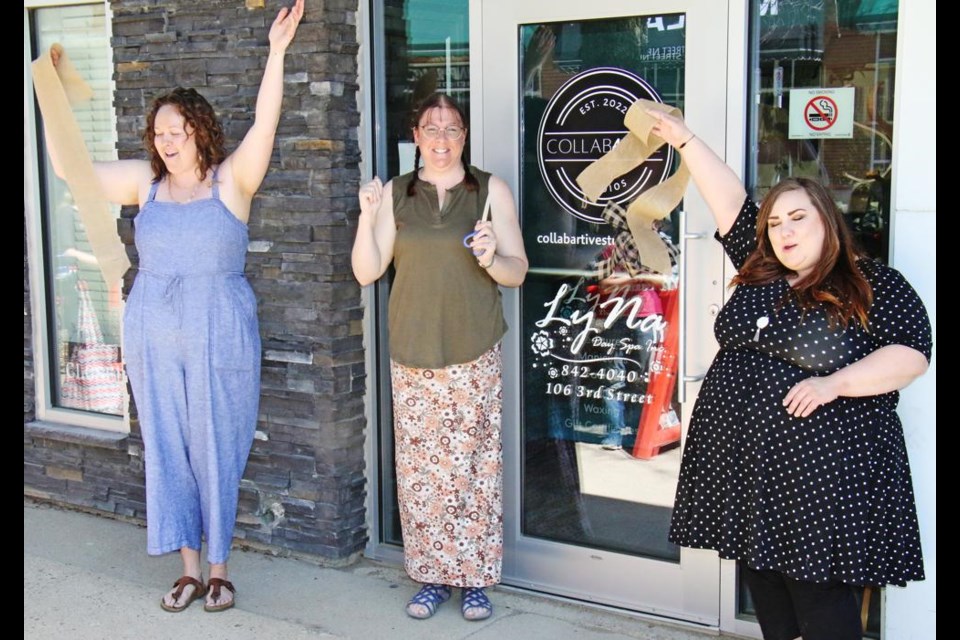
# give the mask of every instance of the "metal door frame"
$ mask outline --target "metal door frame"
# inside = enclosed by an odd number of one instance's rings
[[[592,0],[589,4],[563,0],[473,0],[470,7],[471,123],[474,162],[505,179],[517,195],[520,171],[517,27],[523,24],[634,15],[639,7],[644,15],[683,13],[687,14],[686,116],[699,136],[715,149],[725,149],[731,166],[743,167],[744,109],[746,53],[746,0],[729,0],[729,4],[702,0],[656,1],[639,6],[611,0]],[[686,621],[702,628],[723,628],[754,635],[755,625],[735,620],[735,565],[719,561],[715,552],[682,549],[680,565],[526,537],[520,531],[520,365],[519,341],[516,332],[520,324],[519,291],[504,290],[504,308],[511,331],[504,341],[504,463],[505,537],[504,584],[620,608],[646,615]],[[712,334],[713,313],[723,304],[730,268],[717,244],[710,241],[693,251],[688,243],[687,272],[699,275],[686,278],[684,314],[687,324],[685,371],[689,374],[705,372],[716,350]],[[690,188],[684,203],[687,215],[686,234],[696,242],[712,238],[715,227],[698,192]],[[667,601],[636,593],[637,589],[660,593],[674,589]],[[684,390],[691,403],[699,384],[687,382]],[[620,585],[612,591],[603,585]],[[687,404],[684,429],[690,412]],[[638,574],[644,579],[631,581]]]

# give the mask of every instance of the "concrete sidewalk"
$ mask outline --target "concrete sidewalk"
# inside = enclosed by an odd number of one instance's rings
[[[24,639],[51,638],[77,640],[114,638],[216,640],[335,638],[363,640],[396,639],[549,640],[705,640],[709,638],[730,638],[691,629],[645,621],[631,616],[499,588],[490,592],[495,608],[494,617],[482,622],[467,622],[460,617],[458,593],[429,620],[419,621],[406,617],[403,606],[416,589],[413,582],[398,568],[364,560],[345,568],[324,568],[299,559],[274,557],[255,552],[235,551],[231,557],[231,577],[238,588],[236,608],[214,615],[204,612],[200,600],[179,615],[165,612],[158,606],[161,595],[178,576],[179,559],[174,555],[154,559],[145,554],[145,529],[124,522],[24,500]]]

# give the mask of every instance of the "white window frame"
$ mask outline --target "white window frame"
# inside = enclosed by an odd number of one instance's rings
[[[24,209],[27,241],[28,271],[30,294],[30,311],[32,315],[32,344],[35,403],[35,416],[39,420],[120,433],[129,432],[129,415],[114,416],[56,407],[50,393],[50,345],[48,341],[47,275],[43,257],[42,221],[44,213],[41,207],[41,174],[38,160],[40,145],[32,78],[30,70],[32,58],[29,14],[31,10],[47,7],[102,4],[105,11],[105,30],[108,43],[111,36],[112,13],[108,1],[74,0],[25,0],[23,4],[23,76],[24,98],[23,108],[24,154]],[[116,153],[117,131],[116,114],[112,110],[111,115],[114,157]],[[108,47],[103,53],[112,67],[112,48]],[[115,91],[115,82],[110,79],[111,96]]]

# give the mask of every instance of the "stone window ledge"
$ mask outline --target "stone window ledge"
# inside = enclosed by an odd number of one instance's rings
[[[38,420],[24,423],[24,435],[28,437],[44,439],[112,450],[126,450],[129,434],[68,425]]]

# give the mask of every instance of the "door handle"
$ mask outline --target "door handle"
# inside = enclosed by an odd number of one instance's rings
[[[704,378],[706,374],[699,374],[689,375],[686,370],[687,316],[686,312],[687,298],[688,251],[687,246],[689,240],[701,240],[710,237],[709,232],[687,232],[687,216],[685,210],[679,210],[681,247],[680,256],[680,278],[679,311],[680,325],[679,348],[679,373],[678,378],[681,383],[678,390],[678,401],[683,405],[686,401],[686,382],[698,382]]]

